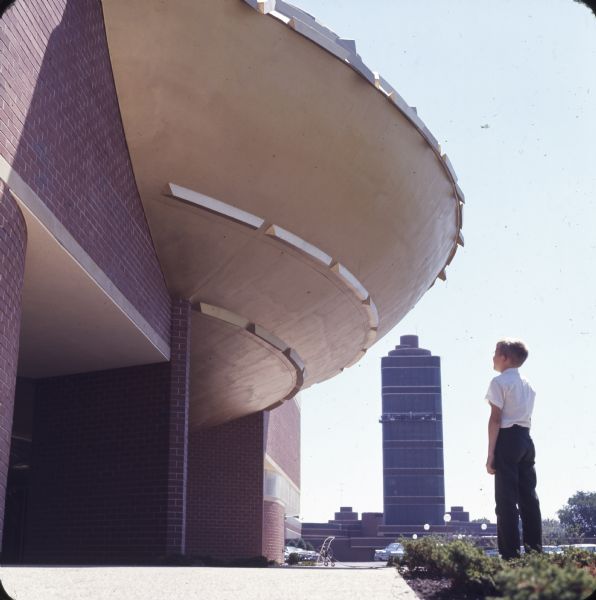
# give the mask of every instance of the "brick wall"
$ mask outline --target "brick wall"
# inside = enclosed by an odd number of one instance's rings
[[[300,487],[300,409],[293,399],[284,403],[277,408],[264,414],[268,415],[266,451],[271,457],[286,473],[296,486]]]
[[[19,340],[21,313],[21,292],[23,280],[26,243],[27,235],[25,223],[19,208],[8,194],[0,180],[0,537],[3,529],[4,510],[10,449]]]
[[[25,561],[51,563],[142,563],[158,561],[169,555],[185,553],[185,544],[188,400],[190,337],[190,304],[182,299],[172,302],[171,335],[172,343],[171,362],[39,380],[35,384],[32,462],[25,556]]]
[[[285,510],[283,506],[278,503],[265,500],[263,504],[263,553],[268,559],[277,561],[280,564],[284,562],[284,558],[283,554],[285,537]]]
[[[37,384],[34,415],[32,461],[25,562],[62,563],[123,563],[151,561],[165,554],[167,526],[167,489],[169,414],[169,363],[158,364],[40,380]]]
[[[100,0],[18,0],[0,19],[0,153],[39,196],[120,290],[165,340],[169,340],[170,318],[170,301],[149,232],[135,182],[122,127],[105,34]]]
[[[191,307],[190,302],[183,300],[175,300],[172,304],[170,382],[168,475],[167,533],[166,550],[168,555],[185,554],[186,518],[187,451],[188,445],[189,383]]]
[[[264,448],[263,413],[257,413],[213,428],[191,432],[189,436],[187,528],[186,548],[189,554],[229,559],[262,555],[263,504],[263,452]]]

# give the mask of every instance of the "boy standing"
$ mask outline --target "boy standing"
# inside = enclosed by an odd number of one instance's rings
[[[498,543],[499,552],[504,559],[517,558],[520,553],[519,520],[521,515],[524,547],[528,550],[542,551],[542,523],[539,502],[536,492],[535,449],[529,433],[535,393],[531,386],[520,374],[518,369],[526,360],[528,352],[524,342],[506,339],[497,343],[493,359],[494,369],[500,373],[491,382],[485,398],[492,408],[488,426],[488,456],[486,466],[488,473],[495,475],[495,491]]]

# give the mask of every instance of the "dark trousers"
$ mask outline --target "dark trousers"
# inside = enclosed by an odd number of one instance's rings
[[[499,552],[504,559],[519,557],[520,551],[519,518],[521,516],[524,546],[528,550],[542,551],[542,523],[539,502],[536,492],[535,449],[528,429],[514,424],[512,427],[500,429],[496,444],[494,465],[495,469],[495,491],[498,543]]]

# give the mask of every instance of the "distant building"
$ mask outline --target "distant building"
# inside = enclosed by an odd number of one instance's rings
[[[405,335],[400,337],[400,345],[382,359],[382,415],[380,420],[382,424],[383,450],[384,520],[386,525],[443,524],[445,506],[440,357],[431,355],[431,351],[419,348],[418,336]]]
[[[400,344],[382,360],[382,401],[383,487],[384,513],[362,513],[362,519],[349,507],[343,507],[326,523],[302,523],[302,537],[317,548],[327,536],[334,536],[334,553],[339,560],[372,560],[375,548],[382,548],[399,538],[428,535],[494,537],[497,533],[495,524],[471,523],[468,512],[461,506],[452,506],[450,510],[445,511],[445,499],[440,358],[419,347],[418,337],[414,335],[400,336]]]
[[[302,537],[316,548],[320,547],[324,539],[329,536],[335,536],[331,549],[339,561],[366,561],[374,559],[374,549],[383,548],[390,543],[403,537],[421,537],[426,535],[443,536],[450,538],[472,536],[483,539],[482,543],[487,547],[492,544],[496,535],[496,525],[490,523],[470,522],[468,512],[461,506],[453,506],[445,514],[447,520],[438,525],[423,523],[408,525],[383,525],[383,513],[365,512],[358,519],[358,513],[353,511],[352,507],[342,507],[334,514],[334,518],[324,523],[302,523]]]

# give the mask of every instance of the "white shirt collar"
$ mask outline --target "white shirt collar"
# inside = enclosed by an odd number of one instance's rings
[[[519,369],[517,368],[515,368],[511,367],[513,368],[508,368],[503,371],[502,374],[510,374],[514,375],[519,373]]]

